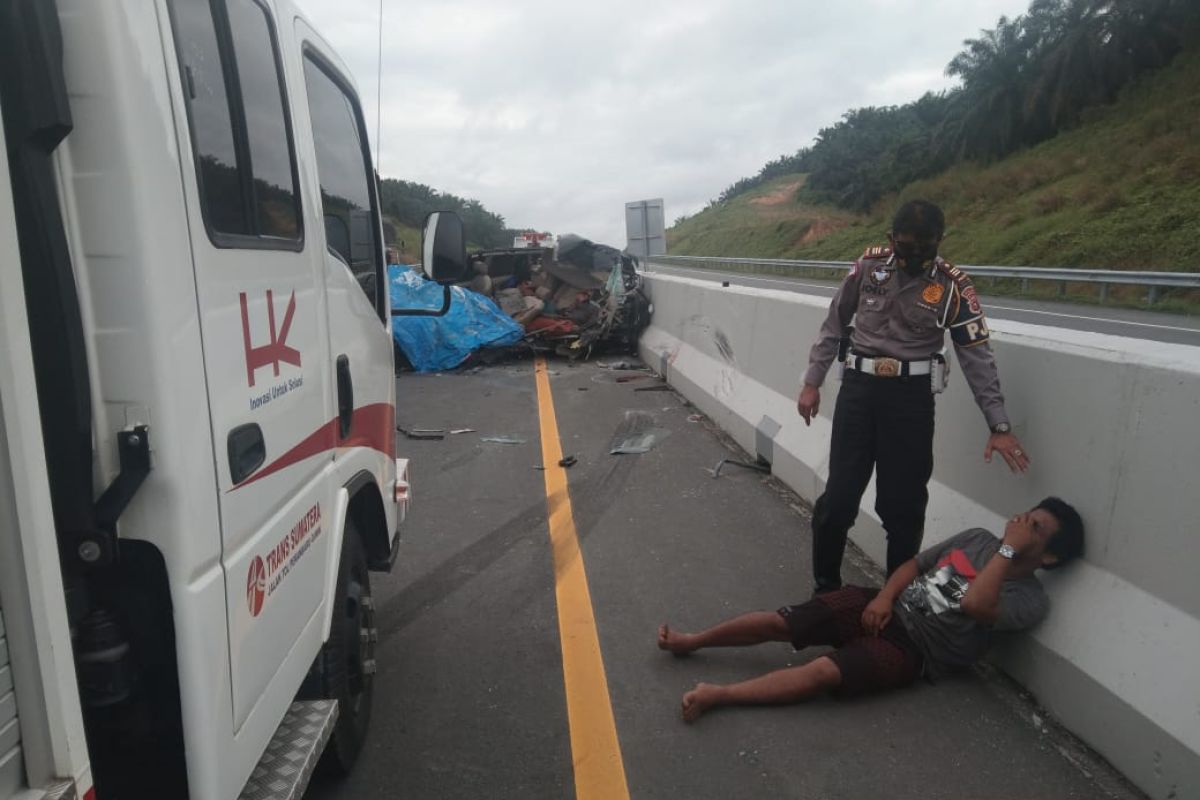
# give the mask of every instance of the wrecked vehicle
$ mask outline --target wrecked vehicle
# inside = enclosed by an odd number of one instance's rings
[[[596,353],[636,352],[639,335],[649,324],[652,311],[634,256],[569,233],[560,237],[555,248],[533,247],[480,250],[469,253],[469,278],[454,288],[454,303],[446,316],[405,318],[392,321],[397,369],[435,371],[478,362],[491,362],[538,353],[553,352],[571,359],[585,359]],[[390,288],[393,303],[414,305],[437,304],[440,288],[426,285],[419,268],[391,267]]]
[[[555,248],[522,248],[476,251],[470,258],[475,275],[467,287],[493,299],[508,314],[526,329],[526,341],[537,349],[550,350],[571,358],[587,358],[594,352],[635,351],[638,337],[649,323],[652,308],[642,289],[642,281],[634,256],[573,234],[560,235]]]

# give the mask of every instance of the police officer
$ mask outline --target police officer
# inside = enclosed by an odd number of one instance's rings
[[[835,296],[810,357],[797,407],[806,424],[819,412],[821,386],[847,331],[851,330],[843,380],[834,411],[828,482],[813,511],[813,565],[817,593],[841,587],[840,569],[848,530],[853,524],[873,469],[877,477],[876,509],[887,533],[887,570],[889,574],[919,551],[928,499],[927,484],[933,469],[934,391],[939,391],[945,330],[949,330],[963,372],[991,431],[983,457],[990,462],[993,452],[1000,453],[1014,473],[1026,471],[1030,459],[1011,430],[989,341],[989,333],[976,292],[967,275],[937,255],[944,232],[944,213],[931,202],[916,200],[904,204],[894,216],[889,247],[871,247],[856,261]]]

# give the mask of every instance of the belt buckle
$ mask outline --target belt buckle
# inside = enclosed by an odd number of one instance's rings
[[[875,358],[875,375],[883,377],[894,377],[899,375],[901,370],[901,363],[897,358]]]

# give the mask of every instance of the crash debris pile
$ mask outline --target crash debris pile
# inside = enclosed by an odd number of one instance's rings
[[[635,352],[639,335],[649,323],[652,308],[643,291],[635,259],[624,252],[572,234],[560,236],[555,248],[528,247],[477,251],[470,256],[471,276],[454,295],[456,304],[462,296],[458,291],[469,290],[471,303],[494,308],[496,315],[514,321],[525,334],[517,341],[503,330],[489,341],[489,335],[475,336],[472,354],[455,352],[431,359],[426,352],[413,359],[411,340],[402,334],[407,325],[443,328],[463,323],[456,317],[393,320],[394,335],[399,349],[398,362],[404,355],[415,370],[444,369],[472,361],[469,354],[486,361],[514,355],[551,352],[573,359],[585,359],[601,352]],[[434,338],[452,340],[461,339],[450,333]]]
[[[632,350],[639,335],[649,322],[650,305],[642,291],[642,281],[632,257],[614,248],[592,242],[573,234],[560,236],[556,248],[528,248],[484,251],[474,254],[472,264],[475,274],[467,287],[494,300],[501,309],[525,329],[528,341],[567,356],[586,357],[596,348]]]

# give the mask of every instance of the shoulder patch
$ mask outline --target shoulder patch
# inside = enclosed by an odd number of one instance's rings
[[[867,248],[864,252],[862,258],[867,259],[885,259],[890,257],[892,253],[890,246],[873,246]]]
[[[970,284],[970,279],[967,274],[953,264],[943,259],[938,259],[936,265],[938,270],[952,279],[961,286],[965,284]]]
[[[953,283],[953,293],[961,300],[961,305],[956,306],[954,311],[948,315],[947,321],[952,329],[964,323],[968,319],[982,318],[982,308],[975,287],[967,274],[953,265],[943,260],[938,260],[937,269]],[[982,330],[985,339],[987,334],[986,326]]]

